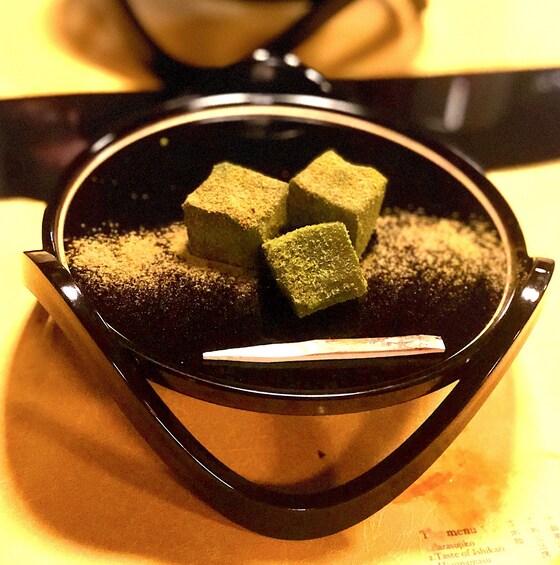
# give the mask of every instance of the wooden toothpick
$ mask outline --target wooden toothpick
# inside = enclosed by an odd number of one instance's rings
[[[372,338],[337,339],[320,339],[298,342],[274,343],[221,350],[211,351],[203,353],[203,359],[213,361],[229,361],[253,363],[268,363],[323,360],[356,359],[424,354],[429,353],[441,353],[445,351],[445,346],[441,337],[429,335],[410,335],[404,336]]]

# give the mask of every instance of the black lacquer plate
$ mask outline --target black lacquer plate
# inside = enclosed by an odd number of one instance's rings
[[[56,254],[65,261],[65,242],[104,225],[119,225],[122,230],[161,226],[181,220],[183,199],[207,177],[213,164],[224,160],[238,163],[277,178],[289,179],[320,153],[332,147],[352,162],[376,165],[390,180],[385,206],[424,210],[426,214],[444,217],[481,218],[497,229],[507,253],[503,269],[508,271],[503,294],[492,313],[475,307],[459,310],[460,326],[450,307],[444,317],[435,309],[419,315],[406,303],[399,310],[383,313],[375,302],[353,302],[320,312],[306,319],[298,320],[264,277],[261,297],[264,313],[255,321],[241,312],[225,321],[223,309],[210,312],[199,327],[192,326],[183,340],[156,325],[140,335],[100,305],[100,313],[120,341],[157,369],[158,381],[179,391],[237,407],[292,413],[340,412],[373,408],[410,399],[455,380],[455,369],[479,350],[507,309],[520,280],[527,276],[528,258],[520,252],[524,246],[522,235],[507,205],[475,168],[460,162],[451,152],[448,159],[416,141],[344,113],[292,104],[297,96],[274,106],[242,103],[223,107],[210,106],[197,112],[173,114],[104,146],[63,188],[58,205],[47,212],[45,228]],[[316,338],[404,335],[412,333],[435,333],[443,335],[448,353],[413,357],[336,362],[265,365],[203,364],[201,351],[273,341],[297,341]]]
[[[456,153],[373,123],[359,107],[325,98],[305,95],[233,94],[180,101],[163,112],[119,134],[104,136],[74,164],[44,215],[44,250],[25,253],[25,279],[30,288],[88,360],[93,372],[108,388],[119,406],[162,459],[198,494],[226,516],[248,528],[272,536],[297,539],[318,537],[337,532],[373,514],[413,482],[444,450],[474,414],[497,383],[521,345],[552,274],[553,261],[528,257],[520,227],[506,202],[478,168]],[[77,284],[67,263],[66,242],[103,223],[118,223],[122,229],[164,225],[180,219],[180,205],[187,193],[197,187],[215,162],[230,160],[279,178],[289,178],[322,151],[332,148],[351,161],[375,165],[391,179],[385,205],[423,209],[430,215],[484,218],[497,231],[505,252],[505,287],[494,311],[481,314],[476,308],[460,319],[453,319],[443,333],[450,346],[444,355],[381,360],[273,367],[204,365],[195,346],[191,352],[175,357],[120,328],[111,327],[111,312],[96,309],[85,284]],[[183,393],[209,401],[243,409],[291,414],[331,414],[373,409],[417,398],[455,380],[459,381],[439,407],[410,438],[374,468],[343,485],[308,494],[284,493],[250,482],[223,465],[196,440],[166,406],[149,382],[158,382]],[[342,305],[301,324],[273,312],[259,337],[302,339],[322,331],[351,333],[367,330],[351,305]],[[199,346],[210,350],[228,343],[228,331],[219,331]],[[145,198],[130,198],[141,189]]]

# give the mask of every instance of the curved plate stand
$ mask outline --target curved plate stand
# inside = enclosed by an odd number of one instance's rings
[[[116,345],[101,317],[80,291],[70,274],[53,255],[45,251],[25,252],[24,271],[26,285],[59,325],[102,380],[123,412],[152,448],[192,491],[223,515],[244,527],[267,536],[288,539],[311,539],[339,532],[365,519],[386,505],[415,481],[446,449],[477,411],[492,391],[517,353],[531,327],[535,312],[552,275],[554,263],[547,259],[532,259],[528,276],[483,348],[462,367],[457,375],[458,383],[428,419],[397,449],[368,471],[344,484],[317,493],[289,494],[278,492],[247,480],[231,470],[212,455],[179,421],[150,384],[150,369],[139,365],[132,354]]]

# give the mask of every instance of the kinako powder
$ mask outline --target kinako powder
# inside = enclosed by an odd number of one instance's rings
[[[67,248],[68,266],[81,287],[94,303],[108,323],[159,361],[179,365],[207,350],[248,345],[264,342],[309,339],[320,337],[374,337],[424,333],[442,335],[449,352],[463,347],[483,329],[496,310],[504,290],[506,274],[505,252],[496,232],[487,223],[429,216],[419,211],[385,210],[378,220],[375,234],[361,259],[361,268],[367,282],[367,293],[361,297],[316,313],[303,320],[297,318],[270,278],[265,275],[199,259],[188,254],[186,228],[179,222],[155,229],[140,229],[130,232],[94,233],[68,241]]]

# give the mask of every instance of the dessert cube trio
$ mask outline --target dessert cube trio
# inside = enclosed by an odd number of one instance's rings
[[[368,290],[359,261],[373,233],[385,194],[387,179],[374,168],[350,163],[331,149],[319,156],[287,183],[235,164],[224,162],[214,166],[208,178],[186,198],[183,207],[188,236],[189,251],[196,256],[253,269],[264,258],[280,289],[290,301],[297,316],[303,317],[338,303],[361,296]]]

